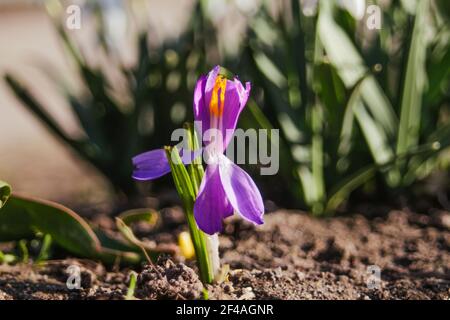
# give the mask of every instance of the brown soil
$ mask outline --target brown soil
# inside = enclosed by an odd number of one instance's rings
[[[267,215],[264,226],[256,228],[237,219],[229,220],[220,240],[222,261],[232,267],[227,280],[220,284],[207,287],[210,299],[450,299],[450,212],[436,212],[430,215],[422,215],[406,211],[391,211],[387,216],[368,219],[360,215],[322,219],[317,219],[302,213],[281,211]],[[123,299],[127,289],[129,270],[112,271],[93,261],[68,259],[60,261],[52,261],[42,266],[0,266],[0,299]],[[148,266],[139,272],[136,297],[140,299],[194,299],[203,297],[202,286],[192,263],[175,262],[163,257],[156,266]],[[65,284],[68,277],[67,267],[73,264],[80,265],[83,289],[70,291]],[[377,266],[381,272],[381,281],[376,281],[367,270],[368,266]]]

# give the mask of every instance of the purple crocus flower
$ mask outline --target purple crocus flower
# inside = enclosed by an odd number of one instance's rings
[[[246,172],[236,165],[223,154],[229,143],[235,130],[238,118],[246,103],[250,92],[250,83],[246,82],[245,88],[237,78],[231,81],[219,74],[220,66],[216,66],[207,76],[201,76],[196,85],[194,93],[194,118],[200,135],[209,139],[204,142],[207,166],[194,206],[194,214],[197,224],[201,230],[211,235],[222,230],[222,220],[236,212],[245,219],[256,224],[263,224],[264,206],[260,192],[251,178]],[[144,153],[133,158],[134,169],[133,178],[139,180],[149,180],[157,178],[169,172],[170,168],[164,149],[159,149]]]

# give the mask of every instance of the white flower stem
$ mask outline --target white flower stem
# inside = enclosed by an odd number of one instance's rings
[[[214,235],[206,237],[206,245],[208,253],[210,259],[210,263],[214,278],[219,274],[220,270],[220,266],[219,247],[219,239],[218,234],[214,234]]]

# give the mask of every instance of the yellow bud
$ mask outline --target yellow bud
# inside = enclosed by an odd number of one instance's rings
[[[178,237],[178,241],[181,253],[186,259],[193,259],[195,256],[195,251],[193,243],[190,236],[189,232],[184,231],[180,233]]]

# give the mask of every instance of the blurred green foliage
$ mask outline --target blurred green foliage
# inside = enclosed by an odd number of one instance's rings
[[[191,117],[193,87],[198,76],[218,62],[253,83],[252,96],[240,122],[243,127],[280,128],[280,172],[276,179],[261,177],[260,182],[266,196],[285,206],[307,206],[316,214],[332,212],[354,191],[371,180],[383,191],[408,187],[441,167],[450,142],[449,75],[450,66],[448,1],[394,1],[381,7],[381,30],[368,30],[366,23],[369,12],[360,21],[333,1],[319,1],[316,14],[305,16],[298,0],[277,2],[273,11],[274,2],[264,1],[254,14],[248,16],[247,27],[238,53],[230,55],[221,54],[216,32],[219,28],[205,12],[208,1],[204,0],[195,5],[185,31],[179,38],[165,42],[157,47],[150,46],[145,32],[139,36],[137,64],[131,67],[119,64],[106,44],[102,10],[95,11],[100,22],[97,37],[103,51],[124,79],[128,103],[119,102],[114,96],[105,71],[90,64],[66,31],[57,23],[59,33],[76,65],[85,90],[82,96],[63,91],[87,136],[80,139],[67,136],[58,124],[14,76],[6,75],[6,81],[26,107],[45,123],[49,129],[105,175],[116,189],[128,195],[134,195],[136,190],[131,178],[131,157],[140,152],[161,146],[169,140],[172,130]]]
[[[364,19],[359,21],[332,1],[320,1],[317,14],[307,17],[303,15],[298,1],[285,2],[285,5],[278,16],[272,16],[264,5],[249,25],[249,37],[245,51],[248,57],[250,77],[264,92],[260,102],[263,112],[254,118],[266,117],[273,127],[281,128],[283,141],[288,147],[281,157],[294,164],[283,178],[292,191],[297,191],[297,198],[318,214],[334,211],[353,191],[374,178],[377,172],[382,175],[382,190],[406,187],[438,168],[440,152],[449,146],[450,129],[448,95],[449,82],[448,73],[449,31],[448,22],[430,1],[415,1],[412,14],[407,13],[401,3],[394,3],[382,13],[382,30],[373,32],[368,32]]]

